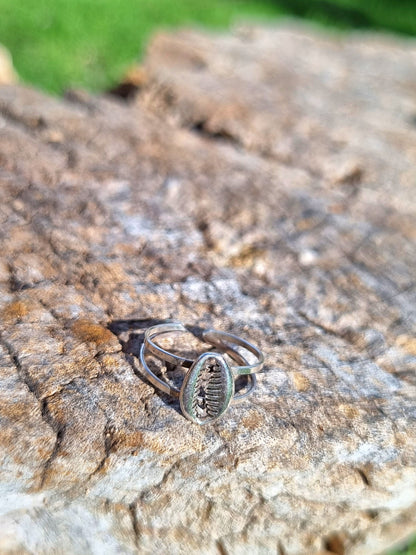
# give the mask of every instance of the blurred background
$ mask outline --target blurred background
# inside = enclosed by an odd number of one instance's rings
[[[94,92],[111,88],[119,82],[129,67],[140,58],[150,35],[160,28],[176,28],[182,26],[196,26],[214,29],[227,29],[232,23],[249,20],[271,23],[281,17],[301,17],[333,29],[343,30],[354,29],[378,29],[410,36],[416,36],[416,0],[209,0],[127,0],[0,0],[0,43],[6,46],[12,54],[14,65],[22,80],[52,93],[60,94],[67,88],[84,88]]]

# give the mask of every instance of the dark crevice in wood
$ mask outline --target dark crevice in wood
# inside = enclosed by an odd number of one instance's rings
[[[9,355],[16,369],[18,376],[27,387],[30,392],[35,398],[40,405],[42,401],[39,394],[37,385],[23,365],[20,362],[18,354],[15,350],[10,342],[6,341],[0,333],[0,342],[4,347]],[[46,422],[50,425],[49,421]]]
[[[134,537],[134,541],[136,549],[139,549],[140,545],[141,532],[139,522],[138,523],[136,504],[132,503],[128,505],[128,508],[130,515],[132,526]]]
[[[362,469],[358,468],[359,469],[356,469],[364,484],[367,486],[371,487],[371,482],[366,472]]]
[[[203,137],[208,139],[217,141],[219,140],[228,142],[234,144],[240,144],[239,140],[233,135],[226,130],[222,129],[217,131],[211,131],[207,124],[208,122],[204,120],[199,120],[190,125],[190,130],[198,134]]]
[[[334,533],[323,540],[325,550],[328,552],[335,555],[345,555],[345,543],[344,534]]]
[[[54,461],[58,456],[65,432],[65,426],[60,426],[56,432],[56,438],[54,446],[52,451],[50,455],[43,465],[41,477],[40,482],[40,489],[42,489],[46,484],[50,474],[52,466]],[[45,414],[44,409],[41,413]],[[52,427],[56,427],[56,424],[53,425]],[[48,418],[50,421],[50,417],[45,417]]]
[[[228,555],[228,552],[222,540],[220,539],[219,538],[216,542],[216,545],[218,552],[219,555]]]

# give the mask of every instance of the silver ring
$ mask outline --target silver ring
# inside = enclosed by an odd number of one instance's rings
[[[261,351],[256,347],[247,341],[235,335],[225,332],[213,330],[207,330],[202,333],[203,340],[215,346],[224,352],[230,351],[235,352],[233,345],[239,346],[244,348],[256,356],[257,360],[254,364],[249,364],[245,361],[239,366],[230,367],[233,375],[246,375],[256,373],[262,370],[264,363],[264,357]],[[145,342],[149,351],[157,357],[164,361],[190,368],[193,364],[194,360],[176,355],[167,351],[152,341],[156,336],[172,332],[182,332],[189,333],[189,330],[179,322],[169,322],[148,328],[145,333]]]
[[[213,345],[220,353],[213,350],[204,353],[194,360],[188,359],[169,352],[158,345],[153,340],[160,335],[173,332],[189,332],[180,322],[169,322],[148,328],[145,333],[145,338],[140,350],[140,361],[149,381],[156,387],[166,393],[175,397],[179,397],[182,412],[188,419],[199,424],[207,424],[213,422],[225,412],[231,402],[237,402],[247,397],[253,390],[256,384],[256,377],[254,373],[260,371],[264,362],[264,358],[261,352],[251,344],[235,335],[213,330],[203,331],[202,336],[203,340]],[[146,357],[149,353],[164,362],[168,362],[177,366],[182,366],[189,369],[186,374],[180,389],[170,385],[165,381],[159,378],[149,367],[146,361]],[[235,376],[246,375],[250,381],[250,388],[243,394],[235,394]],[[251,364],[235,349],[234,345],[242,347],[255,355],[257,359],[255,363]],[[238,366],[229,366],[222,354],[227,354]]]

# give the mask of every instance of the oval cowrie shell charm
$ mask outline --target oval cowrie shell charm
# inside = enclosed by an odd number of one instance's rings
[[[228,365],[221,354],[208,352],[201,355],[192,365],[185,377],[180,392],[180,402],[181,408],[185,416],[192,421],[201,424],[208,424],[214,421],[222,415],[227,409],[234,394],[234,378]]]

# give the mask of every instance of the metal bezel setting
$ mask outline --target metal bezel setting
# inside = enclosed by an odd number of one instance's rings
[[[199,356],[185,376],[180,392],[180,403],[183,414],[190,420],[199,424],[208,424],[218,419],[227,409],[231,401],[234,394],[234,378],[228,365],[221,354],[211,352],[207,352]]]

